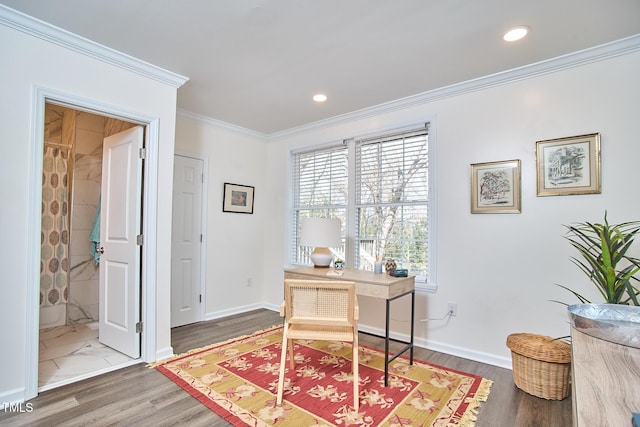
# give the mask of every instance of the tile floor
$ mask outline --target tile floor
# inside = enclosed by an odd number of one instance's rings
[[[42,391],[110,371],[137,362],[129,357],[100,343],[98,339],[98,322],[73,325],[56,327],[40,330],[39,345],[38,388]]]

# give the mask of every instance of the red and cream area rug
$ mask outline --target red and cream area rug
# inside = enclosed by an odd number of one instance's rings
[[[290,370],[287,362],[284,399],[282,406],[276,406],[276,397],[282,334],[282,327],[276,327],[251,335],[212,345],[153,365],[157,369],[209,408],[236,426],[379,426],[474,426],[476,412],[480,404],[487,400],[492,382],[481,377],[414,360],[411,366],[407,359],[399,358],[390,364],[388,386],[384,388],[384,352],[360,346],[359,354],[360,372],[360,407],[357,412],[353,410],[351,363],[351,345],[347,343],[323,341],[297,341],[295,348],[296,369]]]

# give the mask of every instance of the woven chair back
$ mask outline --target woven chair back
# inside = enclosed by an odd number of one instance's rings
[[[285,284],[285,306],[286,320],[290,325],[301,324],[322,324],[334,326],[352,326],[357,323],[354,317],[354,309],[356,298],[354,282],[339,281],[306,280],[286,279]]]

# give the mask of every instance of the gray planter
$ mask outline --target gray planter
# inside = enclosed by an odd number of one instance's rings
[[[632,413],[640,408],[640,394],[638,386],[640,382],[640,307],[608,304],[580,304],[570,306],[568,310],[571,323],[572,351],[572,384],[573,426],[630,425]]]

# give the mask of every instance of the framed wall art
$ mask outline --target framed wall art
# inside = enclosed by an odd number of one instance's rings
[[[254,187],[229,183],[224,183],[223,212],[228,212],[252,214],[253,212],[254,198]]]
[[[521,213],[521,169],[520,160],[507,160],[494,162],[471,164],[471,213]]]
[[[569,195],[586,194],[601,194],[601,170],[600,147],[600,133],[594,133],[585,135],[540,141],[536,141],[537,181],[537,196]]]

